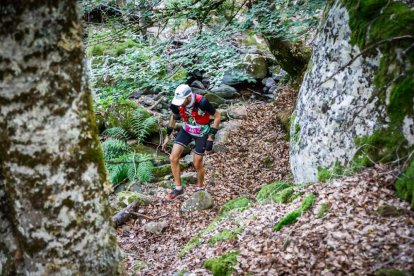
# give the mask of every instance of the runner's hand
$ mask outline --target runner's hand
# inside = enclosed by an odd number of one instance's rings
[[[163,144],[162,145],[162,151],[166,152],[166,147],[168,143],[170,138],[169,135],[167,135],[164,140]]]

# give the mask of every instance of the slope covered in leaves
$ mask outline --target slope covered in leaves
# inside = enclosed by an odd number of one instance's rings
[[[235,275],[250,273],[254,275],[303,274],[371,274],[379,269],[391,267],[408,270],[414,270],[414,215],[408,204],[400,201],[396,196],[392,186],[396,173],[395,169],[384,167],[368,169],[357,175],[340,179],[330,183],[319,183],[305,187],[297,187],[294,192],[299,195],[290,203],[255,202],[255,195],[260,187],[276,180],[285,180],[289,178],[288,142],[277,115],[293,109],[295,94],[286,88],[280,94],[277,102],[272,104],[259,104],[251,103],[248,107],[249,115],[240,128],[231,132],[225,151],[206,157],[206,176],[207,190],[214,198],[217,207],[210,210],[193,212],[188,214],[180,212],[180,206],[195,190],[194,184],[187,186],[185,195],[172,202],[166,202],[162,199],[166,191],[161,189],[155,196],[154,203],[137,211],[152,221],[166,221],[168,226],[162,235],[146,233],[143,227],[150,220],[139,218],[118,229],[120,244],[126,255],[124,262],[129,273],[135,275],[173,275],[179,272],[189,271],[199,275],[212,275],[204,266],[205,261],[230,252],[238,252],[234,268]],[[275,224],[300,206],[303,198],[311,193],[315,195],[315,202],[311,209],[304,212],[295,224],[284,226],[279,232],[274,230]],[[212,223],[219,214],[219,208],[229,200],[243,195],[250,199],[251,204],[247,210],[228,214],[216,223]]]

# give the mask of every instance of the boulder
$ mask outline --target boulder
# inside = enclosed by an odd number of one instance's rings
[[[151,233],[156,234],[161,234],[163,231],[168,225],[168,223],[164,221],[160,221],[162,222],[150,222],[144,225],[144,230]]]
[[[181,207],[181,211],[184,212],[190,212],[198,210],[205,210],[214,207],[214,201],[210,194],[206,191],[202,190],[203,191],[198,191],[193,194],[189,199],[185,201]]]
[[[195,172],[185,172],[181,174],[181,180],[186,182],[188,184],[197,184],[197,173]]]
[[[264,86],[269,88],[275,85],[276,85],[276,83],[274,79],[270,77],[266,78],[265,77],[262,81],[262,83]]]
[[[234,105],[227,110],[227,115],[228,113],[229,118],[233,119],[242,120],[247,118],[247,107],[243,105]]]
[[[213,147],[213,151],[216,152],[222,152],[226,150],[225,144],[228,140],[228,138],[230,131],[240,127],[241,123],[241,120],[232,120],[228,122],[224,122],[221,124],[221,128],[217,133],[215,139],[215,141]]]
[[[207,93],[209,92],[203,89],[196,88],[192,88],[192,92],[196,94],[205,95]]]
[[[206,88],[202,82],[198,80],[196,80],[192,82],[190,86],[193,88],[195,88],[202,89],[202,90],[206,89]]]
[[[363,54],[364,49],[385,38],[390,38],[407,33],[407,18],[413,18],[414,12],[410,6],[402,3],[396,9],[386,1],[366,2],[365,11],[369,11],[369,18],[379,18],[385,14],[387,15],[382,21],[364,19],[358,24],[352,24],[362,19],[354,10],[360,8],[359,1],[352,2],[336,0],[332,2],[327,11],[313,43],[313,53],[300,89],[290,131],[290,162],[295,183],[315,182],[319,180],[319,172],[339,165],[344,166],[355,163],[361,166],[371,165],[375,162],[385,163],[397,160],[412,153],[414,146],[414,123],[413,92],[414,82],[411,74],[401,75],[401,72],[414,72],[414,54],[401,63],[401,54],[406,46],[398,43],[391,43],[384,47],[379,47],[367,54]],[[391,24],[393,28],[383,28]],[[370,28],[363,28],[365,23]]]
[[[140,205],[148,205],[152,203],[152,198],[148,196],[139,193],[137,192],[124,191],[117,193],[117,197],[116,202],[117,210],[124,208],[130,204],[135,201],[136,202]]]
[[[266,77],[268,73],[268,65],[264,56],[256,54],[247,54],[243,59],[244,68],[245,68],[247,74],[251,75],[253,78],[258,79],[262,79]]]
[[[208,93],[203,96],[206,97],[213,106],[217,108],[219,106],[225,103],[225,99],[213,93]]]
[[[246,74],[242,71],[244,70],[237,69],[233,69],[225,72],[221,81],[221,84],[223,84],[231,86],[238,85],[244,83],[243,76],[245,79]]]
[[[217,87],[212,89],[211,92],[225,99],[229,99],[233,98],[238,95],[237,91],[235,88],[225,84],[222,84]]]

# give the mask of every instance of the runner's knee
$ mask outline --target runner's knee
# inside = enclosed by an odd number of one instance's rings
[[[203,161],[202,163],[203,159],[201,158],[194,158],[193,162],[194,164],[195,169],[198,170],[203,168]]]
[[[178,163],[180,158],[180,155],[176,154],[173,154],[173,152],[170,156],[170,161],[173,163]]]

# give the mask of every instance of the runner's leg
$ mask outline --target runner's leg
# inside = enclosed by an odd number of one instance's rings
[[[204,186],[204,182],[205,170],[203,164],[203,158],[205,150],[205,147],[207,139],[207,134],[206,136],[200,137],[195,138],[195,146],[193,160],[194,166],[196,170],[197,174],[197,187],[199,188],[203,188]]]

